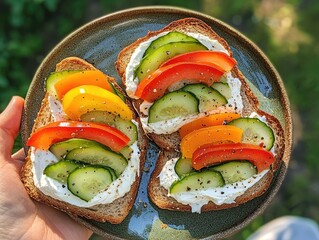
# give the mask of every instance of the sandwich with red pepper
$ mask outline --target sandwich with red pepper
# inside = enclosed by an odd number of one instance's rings
[[[79,216],[98,221],[116,224],[121,223],[128,214],[135,200],[145,160],[145,155],[148,142],[143,135],[140,123],[130,103],[126,98],[124,93],[112,77],[106,75],[87,62],[77,57],[70,57],[63,60],[56,65],[56,71],[51,73],[46,80],[46,93],[34,124],[32,132],[26,144],[29,148],[25,165],[22,171],[21,177],[27,191],[32,198],[54,207],[75,216]]]
[[[118,56],[116,66],[126,91],[139,115],[144,132],[162,149],[148,186],[149,197],[158,207],[171,210],[199,212],[229,208],[239,205],[255,198],[266,192],[273,178],[275,171],[279,168],[284,149],[283,128],[276,118],[260,109],[258,100],[251,90],[247,81],[239,69],[228,43],[203,21],[193,18],[187,18],[174,21],[160,30],[150,32],[122,50]]]

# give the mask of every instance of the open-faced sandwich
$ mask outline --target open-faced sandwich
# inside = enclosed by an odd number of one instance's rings
[[[173,210],[198,212],[229,208],[246,202],[266,192],[280,163],[284,149],[283,130],[279,121],[274,117],[259,109],[259,104],[248,83],[240,71],[227,42],[202,21],[194,18],[187,18],[172,22],[161,30],[150,32],[145,36],[135,41],[120,52],[116,65],[118,72],[121,77],[127,93],[139,115],[144,131],[162,150],[148,186],[148,193],[152,201],[161,208]]]
[[[56,65],[56,71],[50,74],[46,80],[46,94],[34,124],[32,133],[27,142],[29,149],[21,177],[30,197],[73,215],[115,224],[121,223],[128,214],[133,205],[138,189],[145,160],[147,141],[143,136],[139,121],[134,112],[131,103],[127,101],[124,94],[113,78],[107,76],[88,62],[76,57],[70,57],[63,60]]]

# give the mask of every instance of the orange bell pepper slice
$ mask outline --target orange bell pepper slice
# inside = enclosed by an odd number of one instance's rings
[[[54,86],[56,92],[59,99],[62,99],[67,92],[76,87],[83,85],[95,85],[114,93],[114,90],[106,75],[102,72],[98,70],[88,70],[86,71],[81,71],[67,76],[56,82]]]
[[[232,120],[236,119],[240,117],[240,115],[235,113],[222,113],[218,114],[215,114],[203,117],[186,124],[179,129],[179,133],[181,138],[182,138],[191,132],[197,130],[201,128],[219,125],[221,125]]]
[[[271,152],[266,150],[259,146],[250,144],[242,143],[232,143],[228,144],[212,144],[200,147],[194,153],[192,159],[192,165],[194,169],[199,170],[203,168],[229,161],[236,160],[247,160],[251,162],[257,168],[257,172],[259,173],[266,169],[270,168],[271,164],[275,163],[275,157]]]
[[[188,158],[192,158],[193,154],[195,150],[204,145],[219,142],[231,141],[232,142],[240,142],[242,138],[243,130],[237,127],[228,125],[216,125],[218,126],[213,126],[199,129],[192,132],[188,134],[182,138],[180,146],[181,152],[183,157]]]

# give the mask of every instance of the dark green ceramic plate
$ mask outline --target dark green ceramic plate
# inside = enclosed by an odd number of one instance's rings
[[[143,36],[150,30],[158,30],[174,20],[187,17],[195,17],[203,20],[219,34],[228,41],[241,70],[248,79],[253,90],[260,100],[262,109],[274,115],[281,121],[285,131],[286,147],[282,164],[270,188],[264,195],[238,207],[230,209],[199,214],[185,213],[161,210],[150,203],[147,194],[147,183],[156,160],[158,149],[153,145],[149,148],[147,157],[146,168],[150,168],[150,172],[144,172],[139,192],[132,210],[123,223],[116,225],[101,223],[80,218],[75,219],[93,230],[96,234],[94,238],[121,239],[188,239],[211,238],[223,238],[237,231],[243,227],[264,210],[278,190],[284,178],[288,166],[291,149],[291,116],[287,96],[282,81],[274,68],[266,57],[251,41],[231,27],[218,20],[200,13],[178,8],[151,6],[153,7],[136,8],[110,14],[95,20],[85,25],[68,36],[55,47],[42,62],[35,75],[27,94],[22,127],[22,135],[24,144],[30,134],[34,120],[39,109],[41,101],[44,96],[44,80],[59,61],[68,56],[78,56],[95,65],[96,67],[120,81],[114,66],[117,56],[121,49]]]

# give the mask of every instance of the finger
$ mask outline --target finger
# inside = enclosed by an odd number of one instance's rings
[[[0,128],[6,131],[8,135],[8,137],[16,138],[19,132],[20,125],[24,103],[24,99],[18,96],[14,96],[11,100],[6,108],[0,115]]]
[[[13,163],[14,163],[16,167],[18,172],[20,171],[25,162],[25,158],[26,156],[25,152],[23,148],[21,148],[21,149],[12,155],[12,157],[14,161]]]
[[[21,149],[12,155],[12,158],[15,160],[19,161],[24,162],[25,160],[26,155],[24,150],[22,147]]]
[[[14,140],[17,136],[19,132],[22,114],[24,103],[24,99],[16,96],[12,98],[10,102],[6,108],[0,115],[0,153],[6,159],[8,159],[11,155],[14,142]]]

